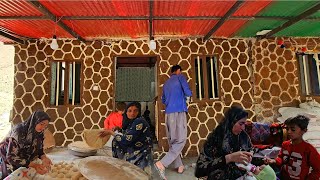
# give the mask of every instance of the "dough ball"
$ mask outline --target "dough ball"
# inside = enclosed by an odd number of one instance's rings
[[[73,172],[77,172],[79,170],[75,167],[73,167],[72,170]]]
[[[53,172],[48,175],[53,178],[57,177],[58,173],[57,172]]]
[[[71,173],[67,173],[65,176],[66,178],[71,179],[72,178],[72,174]]]
[[[75,173],[74,172],[71,179],[73,180],[77,180],[83,175],[79,172]]]
[[[61,169],[60,171],[59,169],[59,174],[66,174],[68,172],[63,169]]]
[[[64,178],[64,174],[60,173],[59,173],[57,177],[60,178]]]

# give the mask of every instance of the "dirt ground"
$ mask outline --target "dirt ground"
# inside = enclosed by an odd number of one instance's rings
[[[12,110],[13,98],[13,92],[14,70],[14,47],[11,45],[4,45],[4,44],[0,42],[0,100],[0,141],[2,140],[5,135],[6,135],[10,128],[9,118],[10,116],[10,111]]]

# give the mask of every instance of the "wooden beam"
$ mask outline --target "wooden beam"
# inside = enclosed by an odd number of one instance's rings
[[[59,18],[61,18],[61,20],[149,20],[149,16],[64,16]],[[168,17],[160,16],[153,16],[153,20],[219,20],[222,18],[219,16],[166,16]],[[241,20],[253,20],[257,19],[266,20],[285,20],[287,21],[292,19],[293,17],[268,16],[232,16],[228,18],[230,19]],[[51,20],[46,16],[0,16],[0,20]],[[319,21],[320,17],[310,17],[306,18],[303,19],[313,21]]]
[[[154,2],[155,1],[151,0],[149,2],[149,40],[153,40],[153,10]]]
[[[315,13],[320,10],[320,3],[317,3],[316,5],[306,11],[295,17],[283,24],[274,29],[268,33],[262,36],[260,36],[260,39],[269,37],[285,29],[290,26],[307,17]]]
[[[6,38],[10,39],[16,42],[21,44],[25,44],[24,40],[20,39],[9,34],[0,30],[0,36],[2,36]]]
[[[65,20],[149,20],[149,16],[64,16],[60,19]],[[220,20],[222,16],[166,16],[168,17],[162,16],[153,16],[153,20]],[[272,20],[290,20],[290,17],[267,16],[232,16],[228,19],[245,20],[263,19]],[[320,18],[313,18],[311,19],[319,19],[320,21]]]
[[[56,22],[57,18],[54,14],[53,14],[38,1],[26,1],[28,2],[41,12],[51,20],[55,22],[59,26],[66,31],[76,38],[84,42],[85,42],[85,39],[81,37],[81,36],[71,29],[65,24],[61,21]]]
[[[204,40],[208,40],[214,32],[215,32],[223,25],[225,21],[229,19],[232,15],[244,2],[243,0],[238,0],[228,11],[219,21],[209,32],[205,35]]]

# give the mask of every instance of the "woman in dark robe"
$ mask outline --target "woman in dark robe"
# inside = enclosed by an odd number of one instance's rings
[[[210,133],[204,146],[203,150],[198,158],[196,167],[195,176],[199,178],[202,177],[207,177],[208,180],[234,180],[245,175],[246,171],[238,167],[235,163],[243,163],[245,164],[251,162],[252,156],[251,150],[252,146],[250,138],[244,130],[245,128],[245,124],[248,114],[246,111],[239,107],[232,106],[225,114],[224,118],[222,121],[212,133]]]
[[[40,174],[45,174],[48,170],[52,164],[50,159],[46,156],[43,150],[44,132],[48,125],[50,120],[48,114],[42,111],[36,111],[26,120],[18,124],[12,128],[8,134],[2,141],[0,144],[0,179],[3,179],[17,169],[21,167],[30,167],[34,168]],[[42,159],[42,164],[38,164],[31,162],[37,158]]]
[[[101,137],[105,136],[109,134],[113,135],[115,137],[112,143],[112,147],[113,157],[125,160],[143,169],[148,166],[151,156],[152,139],[151,138],[150,126],[143,117],[141,117],[141,104],[137,102],[133,102],[128,105],[124,114],[123,127],[122,132],[120,133],[113,132],[112,130],[105,130],[101,133]]]

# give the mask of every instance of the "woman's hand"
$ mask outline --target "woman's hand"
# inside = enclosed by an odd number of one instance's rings
[[[44,165],[31,162],[29,165],[29,167],[34,168],[35,169],[37,173],[42,175],[47,173],[49,170],[49,169],[44,166]]]
[[[250,162],[251,162],[251,161],[253,154],[250,152],[243,151],[239,151],[237,152],[236,152],[229,154],[225,156],[226,159],[226,163],[228,163],[232,162],[246,164]]]
[[[42,160],[42,164],[48,169],[50,169],[51,165],[52,165],[52,161],[45,155],[43,155],[41,159]]]
[[[114,131],[120,131],[122,129],[120,127],[116,126],[113,128],[112,127],[112,131],[116,132]]]
[[[48,168],[41,164],[39,164],[35,166],[35,169],[37,173],[42,175],[47,173],[49,170]]]
[[[100,138],[103,138],[108,135],[114,135],[114,132],[111,130],[104,130],[100,132],[99,135]]]
[[[264,163],[267,164],[273,164],[277,162],[275,161],[277,160],[273,159],[267,157],[264,159]]]

